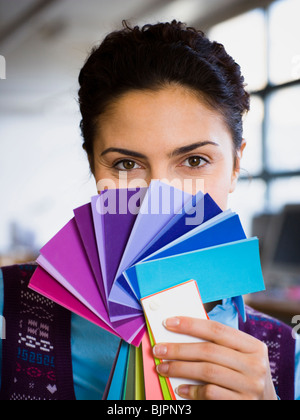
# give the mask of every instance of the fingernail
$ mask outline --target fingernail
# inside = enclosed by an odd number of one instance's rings
[[[180,324],[180,319],[175,317],[176,318],[172,318],[166,319],[163,323],[163,325],[167,328],[175,328],[179,326]]]
[[[165,356],[167,354],[167,350],[168,350],[166,346],[162,345],[156,345],[153,349],[153,351],[154,355],[158,357]]]
[[[158,373],[163,375],[167,375],[169,371],[169,364],[167,363],[162,363],[157,366],[157,371]]]
[[[181,397],[185,398],[189,397],[190,391],[190,387],[185,385],[178,387],[175,391],[177,395],[179,395]]]

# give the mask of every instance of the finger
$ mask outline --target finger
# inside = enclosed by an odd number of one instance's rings
[[[242,353],[214,343],[208,342],[204,342],[202,343],[189,343],[191,344],[183,343],[184,344],[170,343],[158,344],[153,349],[153,353],[156,358],[166,360],[186,361],[195,362],[207,362],[219,365],[241,372],[248,371],[248,357]]]
[[[179,386],[176,390],[176,394],[185,399],[191,400],[214,401],[232,401],[243,400],[242,394],[234,392],[230,390],[214,385],[209,384],[209,385],[192,386],[186,385]]]
[[[234,350],[248,354],[255,352],[257,349],[257,340],[253,337],[243,332],[214,321],[182,317],[177,317],[175,318],[171,318],[164,321],[164,326],[169,330],[181,334],[183,334],[199,338],[203,340],[209,341]]]
[[[162,377],[181,378],[184,380],[189,379],[202,383],[214,385],[236,392],[244,393],[246,394],[249,390],[250,385],[249,382],[245,376],[239,373],[224,367],[208,363],[174,362],[166,362],[158,365],[157,370]]]

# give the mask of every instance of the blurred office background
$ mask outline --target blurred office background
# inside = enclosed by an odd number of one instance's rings
[[[134,25],[177,19],[205,30],[214,39],[226,45],[227,49],[241,65],[252,97],[252,110],[245,120],[245,137],[248,143],[238,189],[231,199],[231,207],[241,215],[247,234],[260,235],[265,276],[270,287],[270,312],[274,310],[274,300],[282,303],[280,316],[300,313],[300,140],[300,0],[51,0],[0,0],[0,55],[6,59],[6,79],[2,68],[0,84],[0,265],[35,259],[39,249],[72,217],[72,209],[86,203],[96,192],[95,182],[90,175],[86,157],[81,147],[82,142],[79,129],[80,116],[76,99],[78,87],[77,82],[78,73],[91,47],[99,43],[109,31],[120,28],[122,19],[129,19]],[[265,308],[269,305],[265,298],[257,298],[257,303],[261,299]]]

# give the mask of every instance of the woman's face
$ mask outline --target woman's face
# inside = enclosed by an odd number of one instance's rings
[[[193,194],[201,190],[211,196],[224,211],[227,207],[228,194],[234,191],[239,171],[239,165],[242,151],[236,160],[232,137],[221,114],[207,107],[204,102],[187,90],[181,87],[169,87],[158,91],[137,91],[126,94],[115,103],[106,114],[100,117],[98,131],[94,144],[94,160],[95,176],[97,184],[101,183],[101,190],[105,187],[102,180],[110,180],[109,186],[124,188],[124,182],[120,180],[126,178],[128,184],[137,180],[138,185],[145,186],[145,181],[149,185],[152,179],[162,180]]]

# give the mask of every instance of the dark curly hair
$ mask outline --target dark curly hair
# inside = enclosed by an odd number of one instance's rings
[[[79,101],[82,120],[80,125],[84,142],[83,146],[88,155],[92,172],[94,171],[93,162],[93,144],[96,133],[96,127],[100,116],[106,112],[109,106],[124,94],[134,90],[157,90],[172,84],[176,84],[185,87],[198,94],[212,108],[222,113],[233,137],[233,142],[235,153],[241,148],[243,133],[243,115],[250,109],[250,97],[246,90],[240,67],[226,51],[223,45],[209,40],[202,31],[197,30],[175,20],[170,23],[160,23],[153,25],[147,25],[141,28],[137,26],[132,28],[124,21],[122,30],[111,33],[104,40],[99,47],[94,48],[81,71],[79,78]]]

